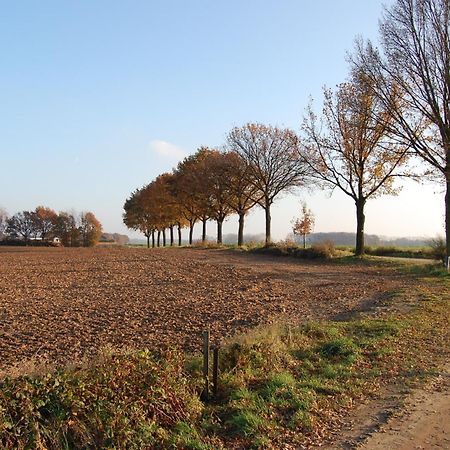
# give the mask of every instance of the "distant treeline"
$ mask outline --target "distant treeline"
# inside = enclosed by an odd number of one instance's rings
[[[365,237],[365,244],[369,246],[385,246],[412,247],[425,246],[429,245],[429,239],[425,238],[404,237],[396,238],[388,238],[376,235],[366,234]],[[355,240],[355,233],[345,232],[330,232],[326,233],[312,233],[309,237],[310,243],[316,243],[328,240],[332,241],[337,245],[354,246]]]
[[[3,245],[37,245],[41,246],[50,245],[62,245],[72,247],[89,247],[95,245],[98,241],[102,233],[102,226],[95,216],[92,212],[83,212],[79,214],[66,212],[62,212],[56,213],[53,209],[39,205],[35,210],[18,212],[9,218],[5,210],[0,209],[0,243]]]
[[[366,234],[365,237],[365,242],[367,246],[391,246],[408,247],[425,246],[429,245],[429,240],[425,238],[402,237],[398,238],[388,238],[376,235]],[[312,233],[308,236],[307,240],[309,244],[315,244],[330,241],[339,246],[355,246],[355,233],[347,232],[319,232],[317,233]],[[264,242],[264,234],[255,234],[253,235],[246,235],[244,239],[248,242]],[[234,244],[237,242],[234,234],[226,234],[223,239],[225,244]],[[288,240],[292,240],[300,244],[301,242],[301,236],[288,235]]]

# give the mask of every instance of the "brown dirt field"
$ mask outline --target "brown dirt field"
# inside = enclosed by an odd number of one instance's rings
[[[338,317],[374,304],[393,291],[411,284],[412,279],[381,266],[357,265],[342,265],[254,255],[223,250],[102,248],[89,249],[25,248],[0,248],[0,369],[6,369],[22,361],[46,359],[57,364],[78,361],[84,357],[90,357],[106,346],[118,347],[155,348],[166,345],[177,345],[192,352],[200,348],[200,332],[209,325],[213,338],[219,340],[251,327],[284,318],[294,323],[307,320]]]

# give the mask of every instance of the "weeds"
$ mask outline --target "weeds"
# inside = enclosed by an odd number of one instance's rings
[[[332,241],[326,241],[319,243],[313,244],[313,246],[306,248],[301,247],[294,243],[289,241],[284,242],[271,244],[267,246],[254,247],[248,250],[254,253],[263,254],[274,256],[290,256],[303,259],[331,259],[338,254]]]

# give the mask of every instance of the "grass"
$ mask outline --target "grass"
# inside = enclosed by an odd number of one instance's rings
[[[218,397],[208,404],[201,403],[199,399],[202,383],[200,359],[170,350],[160,356],[147,351],[112,354],[88,367],[59,370],[36,376],[26,375],[3,379],[0,384],[0,447],[17,449],[124,448],[173,448],[207,450],[233,447],[250,448],[280,448],[285,443],[299,447],[310,436],[325,436],[331,423],[362,398],[377,390],[381,384],[397,380],[408,384],[434,372],[450,347],[448,332],[448,300],[450,296],[450,277],[445,273],[433,270],[426,266],[406,269],[423,278],[416,293],[418,301],[413,311],[380,317],[360,317],[349,321],[308,323],[294,328],[280,324],[258,329],[234,339],[223,346],[220,356],[220,387]],[[404,293],[392,297],[392,301],[401,303]]]
[[[284,241],[273,243],[267,246],[261,242],[249,242],[239,247],[237,244],[218,244],[214,241],[205,241],[197,240],[191,245],[184,244],[181,248],[208,249],[224,249],[274,256],[289,256],[304,259],[351,259],[355,252],[355,247],[351,246],[335,246],[333,242],[327,241],[316,243],[306,248],[292,241]],[[430,246],[415,247],[403,246],[365,246],[365,256],[400,258],[411,259],[428,259],[441,260],[442,256],[439,251]],[[168,246],[158,248],[180,248],[176,245],[172,247]]]
[[[305,259],[329,259],[334,258],[338,259],[347,258],[351,258],[355,252],[355,248],[350,246],[335,246],[331,241],[316,243],[304,249],[301,245],[288,241],[284,242],[274,243],[268,246],[261,244],[249,244],[241,247],[233,246],[226,246],[226,248],[235,249],[274,256],[290,256]],[[396,258],[417,259],[432,259],[441,260],[440,256],[436,256],[435,250],[431,247],[409,247],[386,246],[365,247],[365,256],[379,256]]]
[[[431,249],[426,247],[420,247],[414,248],[391,246],[376,246],[372,247],[370,246],[365,248],[365,252],[367,255],[380,256],[404,257],[415,258],[431,258]]]

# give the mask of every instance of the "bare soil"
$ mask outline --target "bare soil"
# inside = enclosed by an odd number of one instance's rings
[[[383,386],[381,390],[364,399],[360,404],[337,422],[335,429],[327,439],[318,446],[311,446],[315,448],[349,450],[385,450],[389,449],[404,450],[421,450],[450,449],[450,365],[446,364],[438,375],[427,381],[425,385],[415,388],[411,391],[397,382]]]
[[[222,250],[102,248],[84,249],[29,248],[4,248],[0,249],[0,370],[28,360],[47,360],[59,365],[95,355],[104,346],[156,349],[167,345],[194,351],[200,349],[201,330],[210,327],[213,338],[218,341],[254,326],[282,319],[296,323],[308,320],[344,317],[355,311],[369,307],[381,301],[392,292],[412,283],[411,278],[395,272],[386,267],[342,265],[255,255]]]
[[[450,449],[450,364],[447,364],[442,372],[425,386],[412,392],[407,398],[403,407],[397,410],[393,415],[377,432],[373,434],[359,447],[363,450],[375,450],[394,449],[401,450],[424,449]]]

